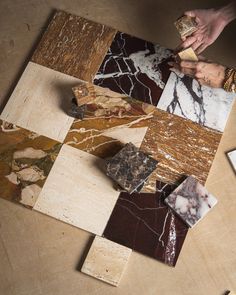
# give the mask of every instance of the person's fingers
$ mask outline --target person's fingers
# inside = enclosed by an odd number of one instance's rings
[[[208,45],[204,43],[202,44],[195,50],[196,54],[199,54],[203,52],[208,46]]]
[[[191,46],[192,48],[195,52],[196,54],[196,49],[200,47],[202,43],[200,40],[196,40]]]
[[[186,48],[192,46],[193,43],[196,42],[196,37],[195,36],[191,36],[189,37],[181,44],[182,48]]]
[[[180,63],[180,67],[183,68],[196,69],[198,62],[190,61],[181,61]]]
[[[181,72],[186,75],[193,77],[194,77],[196,72],[195,69],[185,68],[181,68]]]
[[[200,85],[209,86],[209,84],[203,79],[197,79],[197,80]]]
[[[192,17],[195,17],[196,16],[194,11],[187,11],[183,13],[185,14],[184,15]]]

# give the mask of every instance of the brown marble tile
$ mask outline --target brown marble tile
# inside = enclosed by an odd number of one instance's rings
[[[0,120],[0,197],[12,201],[20,203],[28,207],[32,208],[35,203],[43,185],[61,148],[61,144],[53,140],[6,122]]]
[[[140,146],[149,125],[150,125],[155,107],[152,106],[104,88],[87,83],[81,83],[76,89],[80,89],[82,93],[80,99],[86,98],[89,102],[86,107],[83,120],[77,119],[73,123],[69,132],[64,142],[72,146],[102,158],[110,157],[116,154],[126,143],[131,142],[138,147]]]
[[[151,257],[171,266],[175,266],[189,228],[174,212],[163,202],[165,197],[177,187],[174,185],[169,185],[158,181],[156,193],[137,193],[129,194],[125,192],[121,193],[114,208],[103,235],[108,239],[123,245],[143,254]]]
[[[106,161],[106,173],[124,189],[130,193],[132,193],[138,188],[147,180],[151,173],[155,170],[158,163],[156,160],[141,151],[131,143],[127,143],[115,156],[110,159]]]
[[[91,81],[99,68],[116,32],[117,31],[102,24],[95,23],[78,16],[72,15],[62,11],[55,12],[55,14],[32,57],[32,61],[39,64],[61,72],[87,81]]]
[[[156,179],[164,182],[171,183],[178,181],[185,175],[193,175],[203,184],[205,183],[221,138],[222,133],[199,125],[189,120],[168,113],[157,109],[154,115],[150,126],[146,134],[141,147],[142,150],[148,153],[159,162],[158,167],[151,176],[149,182],[144,189],[153,191]]]

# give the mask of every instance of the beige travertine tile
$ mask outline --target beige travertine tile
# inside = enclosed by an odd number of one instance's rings
[[[119,194],[113,187],[112,183],[102,170],[103,161],[97,157],[67,145],[63,145],[44,186],[33,209],[95,234],[101,235],[105,227],[110,216]]]
[[[70,105],[70,101],[73,96],[71,89],[71,87],[77,84],[79,80],[75,78],[47,68],[30,61],[9,100],[0,117],[1,119],[17,125],[21,127],[61,142],[63,141],[73,121],[73,118],[68,116],[66,112]]]
[[[118,286],[120,280],[123,273],[132,251],[131,249],[113,242],[102,237],[96,236],[91,247],[84,263],[81,270],[84,273],[115,286]]]

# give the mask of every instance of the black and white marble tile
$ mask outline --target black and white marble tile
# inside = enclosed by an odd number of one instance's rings
[[[223,132],[233,103],[236,96],[235,94],[226,92],[222,89],[215,89],[201,85],[195,80],[188,76],[173,72],[170,76],[157,106],[158,108],[169,112],[170,113],[189,119],[200,124],[201,125]]]
[[[157,105],[159,99],[164,88],[166,82],[170,73],[168,63],[167,65],[168,58],[172,55],[171,51],[161,46],[129,35],[124,33],[118,32],[115,37],[99,70],[94,79],[94,84],[104,87],[110,88],[112,90],[132,97],[150,104]]]
[[[192,227],[206,215],[217,203],[217,199],[211,194],[207,191],[205,187],[200,184],[194,177],[190,176],[181,183],[166,199],[165,197],[165,203],[173,209],[186,224],[190,227]]]

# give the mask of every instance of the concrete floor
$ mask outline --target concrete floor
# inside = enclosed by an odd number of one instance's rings
[[[196,8],[212,7],[226,2],[212,0],[196,1],[182,0],[176,1],[164,0],[57,0],[0,0],[0,110],[2,109],[28,61],[54,10],[58,8],[113,27],[121,31],[173,48],[177,46],[179,41],[173,22],[183,11]],[[78,276],[76,269],[80,267],[80,263],[83,259],[83,252],[90,242],[90,235],[84,232],[47,217],[4,201],[0,200],[0,250],[0,295],[51,294],[104,294],[100,283],[83,276]],[[236,146],[236,122],[235,118],[236,110],[236,105],[233,112],[235,117],[231,116],[218,152],[207,184],[214,190],[216,180],[223,178],[226,170],[230,175],[229,185],[234,180],[233,186],[236,186],[235,179],[226,160],[222,160],[224,152]],[[227,65],[236,66],[235,54],[236,50],[236,22],[229,25],[217,41],[205,54],[209,58]],[[133,286],[130,282],[135,281],[135,276],[143,277],[142,266],[152,262],[135,253],[132,257],[133,263],[129,272],[129,277],[124,279],[128,289],[109,289],[108,294],[155,294],[151,291],[147,293],[144,285]],[[14,263],[8,258],[8,249],[12,254],[11,259],[15,257]],[[149,283],[155,281],[155,276],[149,274],[150,278]],[[219,185],[218,192],[223,194],[226,192]],[[9,266],[1,270],[2,262]],[[40,272],[38,272],[38,266],[34,261],[40,262]],[[192,294],[186,291],[180,294]],[[162,294],[170,295],[162,290]],[[141,270],[135,272],[136,267]],[[87,289],[86,293],[80,291]],[[221,289],[218,294],[223,294]]]

